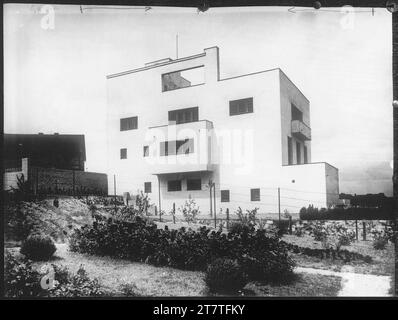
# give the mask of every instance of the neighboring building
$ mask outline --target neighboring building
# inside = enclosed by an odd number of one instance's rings
[[[24,179],[30,181],[30,185],[34,193],[61,194],[107,194],[108,183],[106,174],[87,172],[84,171],[84,164],[86,160],[85,145],[84,135],[61,135],[57,133],[53,135],[40,134],[4,134],[3,144],[4,176],[3,182],[5,190],[17,187],[17,178],[23,175]]]
[[[218,47],[212,47],[199,54],[174,60],[165,59],[146,64],[143,68],[107,75],[108,89],[108,141],[109,189],[113,191],[115,175],[117,195],[126,192],[135,193],[139,190],[149,193],[153,202],[164,211],[170,212],[174,202],[178,208],[190,197],[196,200],[202,213],[210,212],[210,198],[215,196],[217,213],[228,208],[232,212],[240,206],[244,209],[259,208],[261,212],[278,212],[278,188],[280,188],[280,211],[298,212],[302,206],[326,207],[338,202],[339,187],[338,178],[338,169],[324,162],[311,163],[311,137],[309,101],[279,68],[228,78],[220,79]],[[215,193],[209,189],[209,181],[215,184]]]

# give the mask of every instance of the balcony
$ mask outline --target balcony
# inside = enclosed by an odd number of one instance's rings
[[[311,128],[306,125],[306,124],[299,120],[293,120],[291,123],[291,127],[292,135],[298,139],[301,140],[311,140]]]
[[[212,122],[205,120],[180,124],[172,124],[148,128],[146,139],[149,146],[149,156],[145,158],[151,167],[151,173],[157,175],[176,173],[208,171],[212,171],[211,156],[212,139],[213,131],[212,133],[213,126]]]

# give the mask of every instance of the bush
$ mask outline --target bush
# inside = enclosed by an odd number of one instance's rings
[[[119,285],[119,290],[122,292],[123,296],[128,297],[138,297],[142,296],[141,292],[140,291],[135,284],[126,283]]]
[[[90,279],[82,265],[79,268],[76,274],[71,274],[66,267],[59,267],[53,264],[54,272],[55,283],[54,288],[48,290],[48,297],[97,297],[102,296],[106,293],[102,289],[97,279]]]
[[[186,201],[184,205],[179,208],[179,211],[182,212],[183,215],[185,219],[188,223],[195,222],[197,216],[200,212],[199,208],[196,204],[195,200],[194,199],[190,199]]]
[[[6,297],[21,297],[25,298],[30,297],[35,297],[39,295],[42,290],[40,286],[40,274],[32,268],[32,262],[26,259],[19,260],[14,257],[10,252],[6,251],[4,258],[4,293]]]
[[[278,280],[289,276],[293,269],[294,263],[288,256],[285,245],[276,237],[270,237],[265,230],[259,230],[248,233],[226,233],[212,231],[204,226],[195,231],[191,229],[180,228],[180,230],[158,229],[156,225],[137,216],[134,222],[121,221],[109,219],[94,222],[93,226],[88,226],[75,230],[71,237],[69,245],[71,250],[77,252],[104,255],[144,262],[158,266],[166,266],[188,270],[206,271],[206,267],[212,260],[220,258],[227,258],[238,261],[251,279],[269,281]]]
[[[56,250],[56,246],[50,237],[41,235],[31,235],[23,242],[20,251],[20,253],[24,255],[29,259],[36,261],[48,260],[52,257]]]
[[[251,225],[244,224],[241,222],[233,222],[230,227],[229,232],[232,234],[247,234],[254,231],[254,227],[250,226]]]
[[[379,250],[384,250],[388,242],[387,238],[378,238],[373,240],[373,245],[374,249]]]
[[[236,260],[226,259],[216,259],[208,265],[205,276],[205,281],[210,291],[210,292],[227,293],[235,293],[243,288],[247,283],[247,277],[243,270]]]

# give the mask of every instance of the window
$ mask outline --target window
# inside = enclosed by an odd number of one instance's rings
[[[126,148],[122,148],[121,150],[120,148],[120,159],[127,159],[127,150]]]
[[[301,144],[298,142],[296,142],[296,150],[297,160],[297,164],[301,164]]]
[[[187,190],[201,190],[201,179],[187,179]]]
[[[193,153],[194,151],[194,140],[192,139],[183,139],[185,140],[169,141],[161,142],[160,145],[160,155],[163,156],[173,155],[180,154],[186,154]]]
[[[251,189],[251,201],[260,201],[260,189],[258,188],[254,188],[256,189]]]
[[[304,163],[307,164],[308,162],[308,150],[306,146],[304,146]]]
[[[136,116],[134,117],[124,118],[120,119],[120,131],[124,131],[136,129],[138,128],[138,117]]]
[[[252,113],[253,111],[253,98],[245,98],[247,99],[243,99],[231,101],[229,103],[230,112],[230,116],[248,113]]]
[[[191,107],[193,108],[188,108],[176,110],[169,111],[168,116],[169,119],[169,123],[172,122],[176,124],[180,124],[185,123],[194,122],[198,121],[198,107]]]
[[[143,155],[144,157],[148,157],[149,155],[149,146],[144,146],[143,149]]]
[[[290,137],[288,137],[288,164],[291,165],[293,164],[293,152],[292,148],[293,148],[292,142],[292,138]]]
[[[153,192],[151,190],[151,182],[145,182],[144,185],[144,191],[145,193],[149,193]]]
[[[168,191],[181,191],[181,180],[172,180],[168,181],[167,185]]]
[[[162,90],[163,92],[177,89],[184,88],[204,83],[204,69],[203,65],[198,67],[162,74]]]
[[[302,122],[303,120],[303,115],[302,111],[301,111],[293,104],[291,104],[291,113],[292,121],[294,120],[298,120]]]
[[[229,202],[230,200],[230,191],[228,190],[221,190],[221,202]]]

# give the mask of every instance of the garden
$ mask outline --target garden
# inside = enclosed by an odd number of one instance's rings
[[[149,199],[142,193],[133,206],[125,206],[120,200],[103,197],[87,197],[75,200],[84,208],[85,218],[64,224],[57,222],[60,227],[58,231],[64,237],[56,236],[54,229],[50,235],[43,227],[43,222],[21,210],[11,211],[7,217],[7,231],[14,244],[5,249],[5,288],[8,297],[32,297],[165,296],[337,296],[342,289],[343,282],[339,272],[349,269],[355,273],[386,277],[393,275],[394,257],[393,247],[394,233],[389,222],[368,221],[366,227],[368,241],[358,241],[351,222],[343,221],[292,221],[282,224],[265,222],[258,218],[257,209],[244,212],[241,208],[235,213],[237,218],[214,227],[200,219],[200,212],[191,198],[180,209],[180,221],[176,222],[175,216],[168,220],[165,214],[162,223],[146,215]],[[70,199],[58,199],[53,204],[59,212]],[[44,201],[38,201],[35,205],[40,209]],[[323,274],[320,270],[332,272]],[[47,199],[46,206],[50,207]]]

